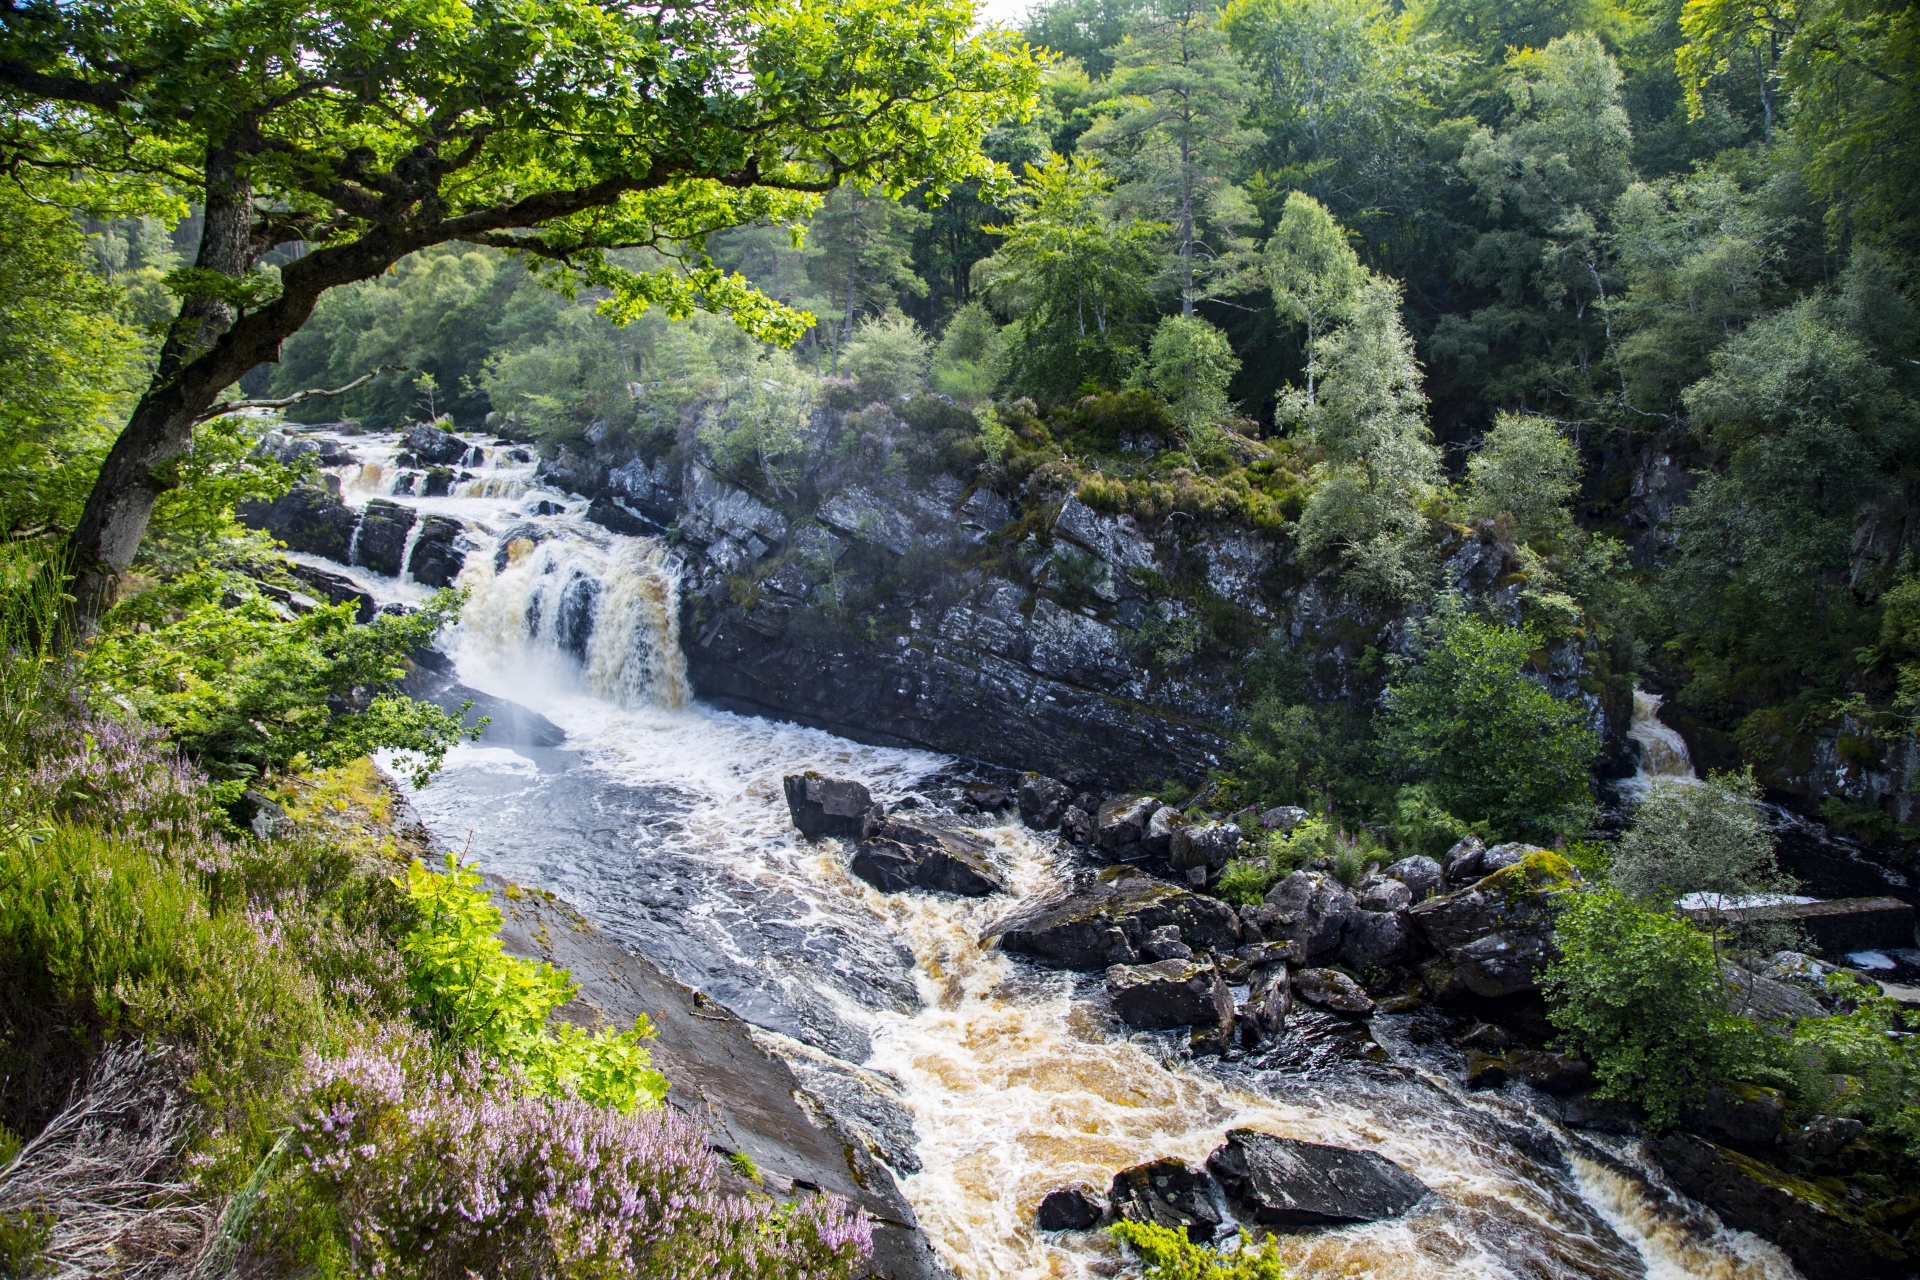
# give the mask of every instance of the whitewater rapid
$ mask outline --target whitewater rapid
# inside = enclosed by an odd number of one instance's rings
[[[929,1238],[960,1280],[1110,1276],[1120,1254],[1103,1235],[1039,1233],[1032,1214],[1046,1191],[1076,1180],[1104,1188],[1118,1168],[1169,1155],[1200,1163],[1233,1126],[1376,1150],[1418,1175],[1436,1194],[1400,1221],[1282,1238],[1282,1251],[1300,1277],[1713,1277],[1718,1280],[1790,1280],[1796,1273],[1777,1250],[1749,1235],[1724,1231],[1661,1185],[1628,1141],[1565,1132],[1514,1095],[1467,1093],[1453,1081],[1448,1051],[1415,1043],[1406,1014],[1374,1020],[1386,1063],[1308,1052],[1286,1071],[1184,1058],[1177,1035],[1129,1034],[1105,1012],[1098,977],[1037,969],[978,943],[995,918],[1063,891],[1077,870],[1071,853],[1016,823],[982,826],[1013,892],[1005,899],[880,893],[848,874],[840,845],[799,839],[787,815],[780,778],[807,769],[860,779],[889,804],[927,803],[962,773],[957,762],[932,753],[869,747],[811,729],[704,708],[691,696],[678,636],[678,568],[670,549],[650,539],[620,538],[583,521],[584,501],[538,487],[530,467],[497,451],[449,497],[394,499],[469,522],[468,604],[444,646],[465,686],[534,710],[565,733],[565,742],[461,745],[414,802],[437,837],[506,876],[565,895],[602,929],[761,1028],[771,1048],[855,1064],[881,1083],[910,1117],[917,1168],[899,1179]],[[349,502],[391,495],[393,442],[347,437],[363,465],[334,471]],[[568,592],[594,597],[591,634],[556,625]],[[353,571],[385,601],[419,601],[423,587]],[[537,500],[559,510],[531,517]]]

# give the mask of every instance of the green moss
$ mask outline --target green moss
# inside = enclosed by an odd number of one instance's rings
[[[1568,859],[1551,851],[1541,850],[1525,856],[1519,863],[1495,872],[1481,880],[1475,887],[1508,901],[1546,891],[1555,891],[1569,888],[1581,881],[1580,871]]]

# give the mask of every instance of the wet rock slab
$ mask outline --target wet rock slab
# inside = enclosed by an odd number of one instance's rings
[[[1235,1004],[1225,981],[1212,965],[1174,958],[1141,965],[1113,965],[1105,974],[1105,987],[1118,1016],[1131,1027],[1156,1030],[1198,1025],[1232,1025]]]
[[[963,829],[917,817],[896,817],[881,819],[872,837],[859,844],[849,868],[857,876],[885,892],[896,892],[915,888],[974,897],[1006,892],[1007,886],[988,856],[991,843]]]
[[[861,839],[874,834],[884,815],[865,786],[857,781],[829,778],[810,772],[783,777],[783,786],[794,825],[810,840],[824,838]]]
[[[1419,1179],[1377,1153],[1290,1139],[1245,1128],[1229,1131],[1226,1143],[1209,1156],[1207,1166],[1230,1199],[1259,1224],[1280,1227],[1305,1227],[1379,1221],[1407,1213],[1429,1192]]]
[[[1200,1243],[1212,1240],[1225,1222],[1213,1178],[1204,1170],[1190,1166],[1177,1159],[1167,1158],[1122,1170],[1113,1179],[1109,1195],[1115,1215],[1123,1219],[1184,1230],[1189,1239]]]
[[[1102,969],[1115,964],[1135,964],[1151,958],[1146,951],[1152,932],[1169,924],[1177,926],[1181,940],[1195,951],[1233,949],[1242,936],[1238,914],[1226,903],[1143,877],[1126,876],[1019,914],[988,927],[986,938],[998,937],[1001,948],[1051,967],[1082,970]]]

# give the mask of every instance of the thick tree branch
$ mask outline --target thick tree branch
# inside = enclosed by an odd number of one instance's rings
[[[366,384],[382,373],[407,371],[410,367],[403,365],[379,365],[340,387],[331,389],[315,388],[304,389],[285,397],[273,399],[253,399],[227,402],[199,414],[194,420],[195,425],[240,411],[255,409],[284,409],[314,398],[331,398],[346,394]]]

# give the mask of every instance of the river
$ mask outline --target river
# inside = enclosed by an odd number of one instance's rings
[[[1086,868],[1018,824],[987,826],[1013,900],[880,893],[848,875],[839,846],[801,840],[786,815],[781,776],[809,768],[862,780],[889,804],[936,804],[966,775],[962,763],[930,753],[865,746],[812,729],[702,707],[690,692],[677,637],[677,570],[671,549],[650,539],[619,537],[581,519],[586,503],[537,486],[531,464],[489,447],[467,464],[474,477],[443,497],[394,496],[393,437],[335,437],[362,462],[331,469],[350,504],[381,496],[464,521],[475,546],[461,580],[471,593],[459,626],[441,640],[464,685],[533,710],[564,732],[564,742],[525,735],[458,747],[414,802],[437,837],[494,871],[565,896],[612,937],[725,1004],[788,1056],[856,1065],[902,1108],[912,1128],[895,1170],[933,1245],[962,1280],[1112,1275],[1119,1254],[1103,1236],[1043,1234],[1031,1225],[1039,1198],[1067,1181],[1105,1186],[1117,1169],[1164,1155],[1200,1162],[1231,1126],[1377,1150],[1415,1173],[1436,1193],[1400,1221],[1283,1238],[1283,1252],[1301,1277],[1703,1277],[1786,1280],[1797,1272],[1770,1244],[1722,1228],[1664,1187],[1629,1141],[1562,1129],[1519,1091],[1466,1093],[1452,1051],[1420,1034],[1416,1014],[1375,1017],[1373,1061],[1305,1016],[1281,1052],[1235,1064],[1186,1058],[1182,1036],[1126,1032],[1104,1009],[1098,976],[1040,970],[978,944],[983,928],[1015,907],[1063,892]],[[347,569],[383,602],[424,599],[417,583]]]

